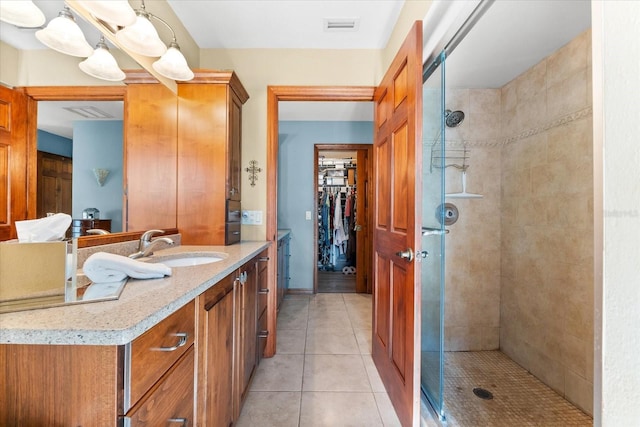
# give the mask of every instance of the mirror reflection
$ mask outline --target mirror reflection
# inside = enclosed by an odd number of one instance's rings
[[[100,229],[110,232],[123,232],[122,218],[123,214],[123,101],[75,101],[38,101],[37,132],[38,159],[37,176],[37,216],[42,217],[51,212],[63,212],[71,215],[73,219],[70,234],[75,237],[87,234],[87,230]]]

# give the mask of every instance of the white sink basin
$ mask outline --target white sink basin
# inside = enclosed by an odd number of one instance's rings
[[[182,267],[195,266],[213,263],[220,261],[225,258],[219,254],[208,252],[202,252],[198,253],[185,253],[155,257],[151,257],[150,262],[161,263],[169,267]]]

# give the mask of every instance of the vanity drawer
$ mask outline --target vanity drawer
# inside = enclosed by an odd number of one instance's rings
[[[179,426],[186,427],[194,425],[194,350],[191,346],[183,357],[170,370],[141,402],[135,406],[125,418],[125,426],[137,427],[146,426],[150,427],[163,426]]]
[[[126,413],[158,380],[194,343],[195,331],[195,301],[192,301],[143,334],[125,347],[125,384],[124,407]]]
[[[241,239],[241,223],[237,222],[229,222],[225,224],[225,232],[226,236],[225,245],[228,245],[239,242]]]

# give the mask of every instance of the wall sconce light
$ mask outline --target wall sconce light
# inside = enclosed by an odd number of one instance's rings
[[[94,168],[93,171],[94,175],[99,186],[103,186],[110,172],[110,170],[101,168]]]
[[[250,185],[253,187],[258,178],[256,174],[262,171],[262,169],[258,167],[257,168],[258,162],[254,160],[249,161],[249,167],[248,167],[244,170],[250,173],[249,177],[250,183]]]

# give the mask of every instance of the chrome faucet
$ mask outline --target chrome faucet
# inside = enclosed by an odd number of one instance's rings
[[[163,243],[170,246],[174,245],[174,241],[167,237],[160,237],[153,239],[152,238],[154,235],[164,233],[163,230],[152,229],[147,231],[143,233],[140,239],[139,244],[138,252],[129,255],[129,258],[135,259],[152,255],[155,248],[158,244]]]

